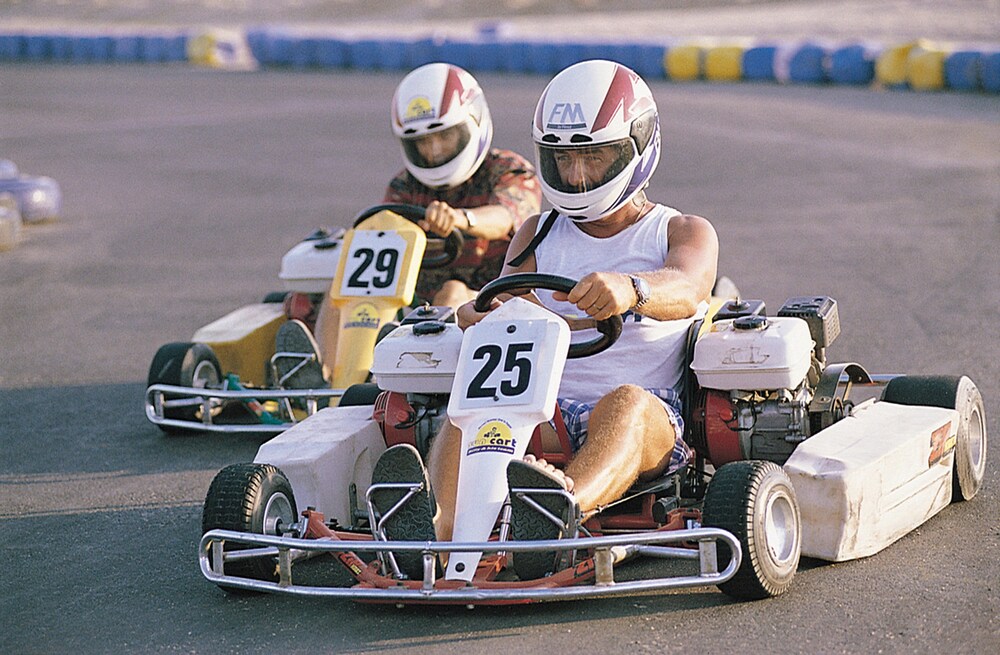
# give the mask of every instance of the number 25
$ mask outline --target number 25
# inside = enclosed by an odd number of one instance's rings
[[[507,397],[515,397],[527,391],[531,375],[532,360],[523,354],[532,352],[533,344],[529,343],[510,343],[504,358],[501,346],[494,344],[485,344],[476,349],[473,355],[474,360],[486,360],[485,364],[473,378],[466,393],[468,398],[490,398],[497,395],[497,388],[483,385],[498,367],[502,357],[504,361],[503,371],[507,373],[516,372],[516,376],[513,382],[507,378],[500,382],[499,389],[500,394]]]

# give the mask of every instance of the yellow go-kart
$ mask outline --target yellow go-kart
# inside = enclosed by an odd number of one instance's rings
[[[283,257],[280,276],[287,291],[269,294],[259,303],[244,306],[197,330],[190,341],[169,343],[159,348],[150,365],[145,403],[146,417],[167,433],[198,431],[221,432],[280,432],[329,404],[370,404],[375,398],[366,385],[377,339],[391,329],[401,310],[411,304],[420,267],[435,268],[449,265],[461,251],[463,240],[458,229],[445,238],[427,235],[416,223],[424,217],[424,208],[409,205],[383,204],[369,208],[356,217],[353,228],[340,234],[318,231],[289,250]],[[277,364],[282,357],[301,358],[302,354],[275,352],[276,333],[289,316],[283,299],[290,292],[320,296],[317,302],[329,302],[338,308],[340,322],[335,363],[329,389],[289,389],[283,384],[295,368],[281,376]],[[426,310],[440,313],[441,307]]]

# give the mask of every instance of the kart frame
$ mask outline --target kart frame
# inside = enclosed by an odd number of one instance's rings
[[[439,542],[377,541],[366,535],[332,530],[325,524],[323,514],[314,510],[304,510],[302,516],[302,538],[216,530],[204,534],[199,545],[200,570],[209,581],[226,588],[300,596],[344,598],[364,602],[494,605],[616,596],[675,589],[717,585],[731,579],[739,568],[742,556],[739,541],[730,532],[717,528],[672,528],[685,523],[685,510],[677,510],[673,521],[656,531],[568,539],[535,541]],[[505,566],[508,553],[557,550],[585,550],[591,553],[576,564],[544,578],[525,581],[497,581],[494,576]],[[619,562],[637,556],[671,559],[698,560],[699,574],[615,581],[613,566]],[[293,581],[292,568],[295,561],[324,554],[333,555],[352,575],[358,584],[342,587],[302,585]],[[403,580],[380,574],[377,559],[368,564],[356,553],[372,553],[382,558],[392,552],[419,552],[423,554],[423,580]],[[493,554],[483,558],[472,582],[438,580],[434,563],[440,553],[480,552]],[[277,582],[225,575],[224,563],[256,557],[277,557]],[[733,555],[722,572],[717,569],[717,542],[725,543]],[[244,545],[252,549],[224,551],[226,542]]]
[[[154,384],[147,389],[145,397],[145,413],[148,420],[155,425],[214,433],[243,433],[278,434],[290,428],[302,419],[295,418],[291,421],[268,423],[258,421],[250,423],[220,423],[215,421],[214,409],[223,407],[228,400],[245,403],[256,401],[275,401],[281,403],[287,400],[305,400],[305,416],[311,416],[319,410],[319,400],[327,398],[332,400],[344,396],[345,389],[202,389],[161,384]],[[167,418],[164,410],[178,407],[201,407],[201,421]],[[166,398],[167,393],[173,397]]]

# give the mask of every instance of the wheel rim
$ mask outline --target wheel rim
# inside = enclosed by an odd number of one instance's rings
[[[983,417],[977,406],[973,410],[969,420],[967,437],[968,439],[968,452],[971,469],[979,475],[982,473],[985,465],[983,454],[985,437],[985,429]]]
[[[284,493],[275,493],[268,500],[264,510],[263,525],[263,530],[264,534],[275,535],[280,535],[279,529],[282,524],[287,525],[294,522],[293,512],[290,500]]]
[[[770,497],[765,511],[764,522],[764,528],[768,554],[775,563],[783,566],[791,564],[795,560],[798,528],[795,519],[795,507],[787,494],[780,493]]]
[[[219,375],[211,361],[204,360],[199,362],[196,366],[192,376],[192,387],[197,388],[206,388],[219,382]]]

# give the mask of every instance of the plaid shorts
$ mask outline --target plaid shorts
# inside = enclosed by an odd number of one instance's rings
[[[686,465],[693,455],[692,450],[683,440],[684,426],[682,415],[682,402],[679,394],[672,388],[646,388],[661,401],[674,428],[676,437],[670,463],[664,473],[670,473]],[[586,440],[590,416],[595,405],[570,399],[558,398],[557,403],[567,430],[571,446],[574,452],[578,451]]]

